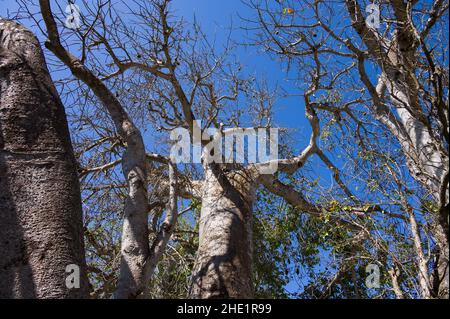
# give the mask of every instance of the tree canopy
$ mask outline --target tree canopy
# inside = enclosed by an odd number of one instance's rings
[[[7,17],[30,27],[45,48],[45,59],[66,110],[81,191],[87,272],[91,298],[335,298],[448,298],[449,142],[448,0],[377,1],[355,0],[279,0],[237,0],[232,20],[214,32],[203,26],[209,22],[179,12],[182,5],[177,0],[79,1],[67,7],[59,2],[18,0]],[[262,160],[262,153],[250,160],[251,139],[248,135],[241,144],[232,136],[231,155],[236,161],[213,161],[225,157],[216,136],[254,131],[259,136],[277,129],[278,140],[259,139],[254,148],[277,144],[277,157]],[[174,133],[183,128],[190,140],[187,162],[176,161],[173,153]],[[239,150],[248,153],[242,162],[237,161]],[[193,161],[195,151],[202,161]]]

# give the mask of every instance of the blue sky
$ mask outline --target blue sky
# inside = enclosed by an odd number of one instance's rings
[[[173,0],[172,6],[175,10],[174,14],[183,17],[189,21],[193,21],[194,17],[199,21],[203,29],[211,39],[215,38],[218,47],[222,46],[231,29],[231,37],[238,43],[243,44],[238,46],[235,51],[246,72],[257,74],[258,76],[267,78],[269,83],[273,87],[279,85],[283,88],[293,93],[297,93],[300,91],[294,87],[295,83],[286,81],[286,73],[282,68],[280,63],[274,60],[266,54],[262,53],[258,47],[251,47],[243,45],[247,42],[248,37],[247,33],[242,29],[243,22],[240,17],[254,17],[255,12],[238,0],[220,1],[222,0]],[[302,97],[290,97],[288,98],[280,98],[276,104],[276,122],[279,127],[292,128],[301,128],[301,133],[305,138],[305,143],[300,143],[303,145],[308,144],[310,132],[309,125],[305,118]]]

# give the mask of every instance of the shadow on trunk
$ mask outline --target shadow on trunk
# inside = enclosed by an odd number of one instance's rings
[[[1,280],[0,291],[0,298],[4,299],[8,298],[35,298],[36,296],[32,270],[29,264],[28,257],[24,250],[25,244],[23,236],[24,234],[17,215],[14,198],[9,190],[10,186],[8,178],[8,169],[6,160],[4,155],[1,151],[3,147],[3,142],[1,122],[0,122],[0,223],[2,230],[0,233],[0,250],[2,254],[0,261]]]
[[[252,271],[252,235],[251,231],[252,223],[252,191],[248,184],[253,184],[252,180],[241,171],[233,172],[233,176],[226,174],[216,165],[211,165],[205,175],[205,195],[203,199],[200,226],[200,240],[196,263],[194,267],[190,294],[190,298],[251,298],[253,294]]]
[[[0,18],[0,215],[0,248],[2,253],[0,273],[0,296],[7,298],[86,298],[88,294],[88,282],[85,263],[81,201],[76,162],[73,152],[64,108],[49,74],[38,40],[31,32],[15,22]],[[79,287],[67,285],[66,280],[69,275],[66,271],[68,265],[75,265],[79,267]]]

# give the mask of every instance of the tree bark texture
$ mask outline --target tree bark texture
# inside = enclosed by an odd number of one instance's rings
[[[205,167],[205,173],[199,231],[199,246],[193,271],[190,292],[190,298],[253,298],[252,268],[252,205],[255,194],[255,179],[244,171],[238,171],[226,174],[214,163]]]
[[[0,298],[83,298],[88,296],[88,282],[86,272],[84,249],[81,200],[76,162],[71,143],[65,111],[48,71],[43,54],[37,39],[29,30],[14,22],[0,18],[0,253]],[[80,270],[80,287],[69,289],[66,285],[66,278],[72,273],[66,273],[66,267],[71,264],[77,265]]]

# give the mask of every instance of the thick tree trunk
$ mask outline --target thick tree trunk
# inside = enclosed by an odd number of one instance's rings
[[[75,160],[71,143],[64,109],[50,76],[38,41],[31,32],[14,22],[0,18],[0,250],[2,255],[0,259],[0,298],[83,298],[88,296],[88,288],[84,252],[81,199]],[[80,270],[80,288],[66,286],[66,279],[71,275],[76,276],[76,272],[66,272],[66,266],[76,264]],[[67,280],[76,285],[76,277],[75,281]]]
[[[244,171],[239,171],[225,174],[215,165],[213,164],[205,167],[205,173],[199,231],[199,245],[196,261],[193,270],[190,292],[190,298],[253,298],[252,270],[252,205],[255,194],[255,180]]]

